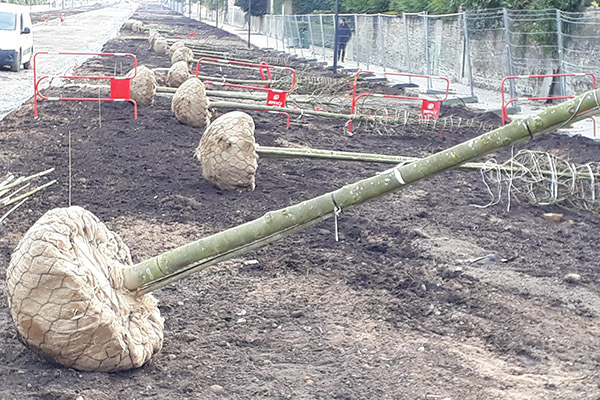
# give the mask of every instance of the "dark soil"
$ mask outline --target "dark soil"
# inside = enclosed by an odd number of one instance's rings
[[[447,172],[376,201],[341,212],[337,243],[333,219],[214,267],[156,292],[165,321],[164,348],[150,363],[136,370],[116,373],[90,373],[66,369],[29,351],[17,338],[0,282],[0,399],[286,399],[599,399],[600,352],[598,236],[599,214],[552,207],[533,207],[513,201],[508,212],[505,199],[494,207],[476,208],[492,200],[478,172]],[[29,227],[47,210],[69,205],[69,139],[72,153],[71,202],[93,212],[128,244],[135,262],[261,216],[266,212],[300,202],[388,169],[389,165],[305,160],[259,160],[256,191],[243,193],[222,191],[202,178],[200,163],[193,156],[203,131],[179,123],[170,111],[170,97],[159,96],[154,107],[141,107],[136,121],[129,103],[41,102],[37,120],[30,102],[0,122],[0,174],[28,175],[55,166],[58,183],[26,202],[0,227],[0,275],[4,276],[13,249]],[[453,126],[409,125],[377,134],[364,127],[353,136],[344,135],[344,122],[311,117],[294,118],[288,131],[281,116],[251,112],[256,124],[256,140],[260,145],[295,146],[413,156],[424,156],[472,138],[498,123],[497,117],[455,107],[443,109],[442,122],[453,116]],[[600,142],[550,133],[515,148],[559,152],[577,163],[599,160]],[[168,57],[148,51],[148,42],[123,31],[123,36],[108,43],[104,51],[133,52],[141,64],[153,67],[169,67]],[[218,32],[215,41],[231,48],[243,48],[242,41],[203,24],[182,18],[175,20],[209,35]],[[164,14],[144,10],[137,16],[147,22],[170,23]],[[564,213],[563,223],[546,222],[544,212]],[[503,161],[510,157],[510,148],[488,156]],[[563,279],[569,272],[581,275],[580,282],[568,283]],[[81,68],[92,70],[101,63],[93,59]],[[52,89],[58,91],[86,94],[83,89]],[[270,54],[254,48],[256,59]],[[303,64],[305,73],[314,70]]]

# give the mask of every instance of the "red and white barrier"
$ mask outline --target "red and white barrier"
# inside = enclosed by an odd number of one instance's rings
[[[256,86],[224,82],[206,81],[202,81],[206,85],[215,85],[267,92],[266,106],[285,108],[286,104],[287,95],[294,90],[296,82],[296,74],[295,70],[289,67],[279,66],[274,66],[270,65],[265,62],[257,63],[251,63],[231,60],[203,57],[198,60],[196,68],[195,76],[199,78],[201,63],[207,62],[233,66],[243,66],[252,68],[256,68],[262,80],[270,81],[272,77],[272,70],[282,70],[287,71],[291,74],[292,80],[289,89],[285,90],[270,88],[270,84],[266,82],[264,86]],[[279,114],[285,115],[287,119],[286,129],[289,129],[290,123],[290,115],[282,110]],[[274,113],[274,111],[265,110],[264,112]]]
[[[130,81],[137,73],[137,60],[136,56],[130,53],[97,53],[75,52],[59,52],[55,53],[45,52],[37,52],[33,58],[34,96],[34,117],[38,117],[38,96],[41,100],[50,101],[93,101],[116,102],[130,102],[134,107],[134,119],[137,119],[137,103],[131,98],[130,91]],[[101,76],[93,75],[89,76],[81,75],[62,75],[57,77],[63,79],[79,79],[106,80],[110,81],[110,98],[86,97],[49,97],[42,94],[40,90],[40,83],[46,79],[52,78],[47,75],[42,76],[38,79],[37,75],[38,69],[38,57],[42,55],[65,56],[79,56],[83,55],[88,56],[117,57],[132,57],[134,68],[134,74],[132,77],[118,76]]]
[[[445,82],[445,91],[443,99],[439,100],[435,100],[427,99],[422,97],[369,93],[363,93],[357,94],[358,80],[360,74],[373,73],[372,71],[359,71],[355,75],[353,83],[353,89],[351,109],[351,114],[353,115],[357,114],[357,103],[360,98],[368,97],[391,98],[397,99],[421,101],[421,116],[424,118],[438,118],[441,110],[441,103],[447,99],[449,94],[449,87],[450,83],[448,78],[437,76],[424,75],[405,73],[395,73],[389,72],[385,73],[385,76],[396,76],[432,79],[441,80]],[[348,133],[352,132],[353,121],[351,119],[348,124]]]

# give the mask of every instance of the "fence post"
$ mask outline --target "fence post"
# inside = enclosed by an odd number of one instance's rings
[[[296,30],[298,37],[298,45],[300,49],[300,54],[303,59],[304,57],[303,50],[303,46],[301,34],[300,34],[298,22],[297,15],[294,15],[295,24],[296,26]]]
[[[284,32],[283,15],[279,15],[277,19],[276,30],[279,40],[280,45],[281,43],[281,51],[285,52],[285,39]]]
[[[356,39],[358,36],[358,19],[356,14],[354,14],[354,20],[355,32],[353,36],[353,49],[354,53],[353,55],[357,62],[358,69],[359,67],[360,69],[360,64],[359,57],[356,55],[361,53],[357,51],[357,43],[358,43]]]
[[[467,14],[465,11],[463,14],[463,23],[465,50],[465,56],[462,61],[467,64],[468,68],[471,97],[475,99],[474,90],[474,86],[472,68],[472,64],[471,59],[469,37],[468,31]]]
[[[270,28],[270,15],[265,15],[261,17],[261,21],[262,21],[259,32],[260,34],[264,34],[266,39],[266,48],[270,48],[269,44]],[[269,23],[268,28],[267,26],[267,22]]]
[[[377,14],[378,26],[378,36],[380,44],[379,49],[380,54],[381,54],[384,73],[386,72],[386,61],[385,52],[386,50],[385,45],[385,41],[383,37],[383,31],[381,23],[382,19],[381,18],[381,14]]]
[[[297,52],[297,51],[295,47],[294,46],[295,44],[292,39],[292,44],[290,47],[290,38],[293,38],[293,33],[291,26],[290,18],[287,14],[283,16],[284,22],[284,35],[287,39],[287,44],[286,48],[288,49],[292,48],[294,49],[294,53],[296,56]],[[287,36],[285,33],[287,30]]]
[[[564,66],[563,44],[562,25],[562,20],[561,11],[558,9],[556,9],[557,36],[558,51],[559,63],[559,68],[558,73],[565,73]],[[565,97],[566,93],[566,88],[565,77],[560,77],[560,91],[561,89],[560,95]]]
[[[323,15],[319,13],[320,27],[322,39],[321,45],[322,49],[322,53],[323,61],[325,61],[325,63],[327,59],[325,55],[325,40],[323,24]]]
[[[310,37],[310,42],[309,49],[311,49],[311,54],[315,55],[315,46],[313,34],[312,25],[312,21],[311,16],[307,16],[308,22],[309,31]]]
[[[366,66],[367,70],[370,70],[370,64],[371,52],[372,46],[367,46],[367,55]],[[370,25],[372,28],[373,26],[374,20],[373,18],[368,16],[364,16],[364,18],[369,20],[369,24],[366,24],[367,26]]]
[[[429,47],[429,38],[428,25],[429,27],[428,15],[424,14],[422,15],[423,19],[424,39],[425,51],[426,73],[428,75],[432,75],[431,70],[430,60]],[[427,79],[427,90],[431,90],[431,84],[430,79]]]
[[[404,12],[402,15],[405,34],[405,41],[406,65],[408,74],[409,73],[413,73],[411,67],[410,57],[409,38],[407,22],[406,14]]]
[[[284,42],[283,35],[282,37],[281,30],[281,25],[280,20],[281,22],[281,17],[282,16],[278,15],[274,22],[275,27],[274,28],[277,46],[277,50],[279,51],[279,47],[281,46],[281,51],[285,51]]]
[[[510,43],[509,22],[508,14],[506,8],[502,8],[503,14],[504,29],[505,43],[507,50],[507,59],[508,75],[512,76],[514,75],[512,63],[512,51]],[[509,83],[510,87],[510,94],[511,98],[515,98],[515,91],[514,84],[511,79]]]

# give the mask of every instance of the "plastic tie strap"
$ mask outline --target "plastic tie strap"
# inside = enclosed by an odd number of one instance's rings
[[[341,206],[340,208],[335,200],[333,193],[331,195],[332,202],[334,206],[333,215],[334,213],[334,227],[335,241],[339,243],[338,219],[339,214],[340,215],[342,211]]]

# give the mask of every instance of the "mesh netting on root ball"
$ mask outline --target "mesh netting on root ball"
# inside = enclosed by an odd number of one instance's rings
[[[204,127],[209,125],[211,116],[208,109],[209,103],[208,98],[206,97],[204,84],[198,78],[190,78],[183,83],[177,90],[173,97],[171,107],[177,119],[184,124],[196,127]]]
[[[148,39],[151,50],[152,49],[157,38],[161,37],[161,36],[159,32],[155,30],[151,30],[149,33],[149,37]]]
[[[138,66],[136,75],[130,82],[131,98],[139,105],[146,106],[154,104],[154,99],[157,85],[154,71],[144,66]],[[130,70],[126,77],[132,77],[136,70]]]
[[[258,166],[257,162],[258,156],[255,149],[254,131],[255,127],[253,120],[248,114],[237,111],[224,114],[211,123],[203,134],[195,154],[202,164],[203,177],[224,190],[255,190],[255,174]]]
[[[185,47],[185,44],[182,42],[175,42],[169,47],[168,52],[167,54],[171,57],[177,49]]]
[[[191,49],[190,49],[186,47],[180,47],[174,51],[171,57],[171,63],[173,64],[179,61],[182,61],[189,62],[193,61],[194,55]]]
[[[135,32],[141,32],[143,29],[143,22],[138,20],[132,19],[128,19],[130,20],[125,21],[123,25],[123,29],[131,30]]]
[[[187,61],[180,61],[173,64],[169,69],[167,76],[167,81],[166,79],[167,86],[177,88],[187,80],[190,78],[189,67]]]
[[[13,253],[6,274],[7,278],[6,287],[10,311],[20,337],[33,350],[50,357],[62,365],[81,370],[108,371],[124,370],[141,366],[160,350],[163,340],[163,320],[157,307],[157,302],[152,295],[139,295],[123,287],[123,270],[132,265],[130,251],[117,234],[113,233],[91,213],[78,206],[49,211],[29,229]]]
[[[153,45],[153,50],[157,53],[162,54],[166,54],[168,49],[168,45],[167,41],[164,37],[160,36],[155,38]]]

